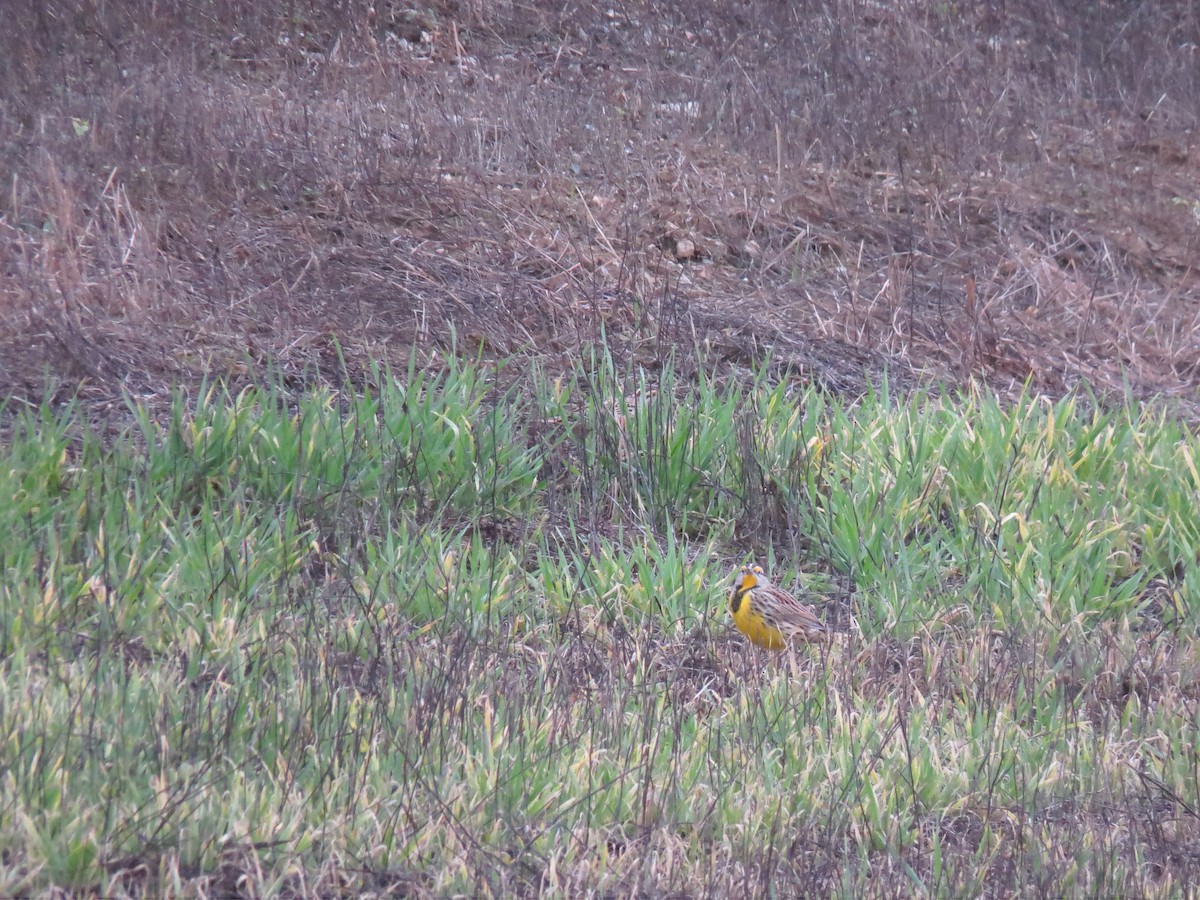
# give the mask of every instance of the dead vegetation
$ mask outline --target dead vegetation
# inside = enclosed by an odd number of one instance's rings
[[[1086,381],[1101,390],[1192,400],[1196,386],[1200,169],[1195,129],[1200,100],[1200,24],[1192,4],[1066,3],[929,7],[925,4],[533,4],[266,4],[249,9],[215,0],[142,9],[73,2],[20,5],[4,41],[1,167],[6,187],[0,213],[5,284],[0,302],[0,374],[16,398],[34,402],[48,388],[108,405],[124,390],[147,399],[209,375],[244,380],[269,365],[307,379],[357,371],[370,359],[395,360],[456,345],[487,356],[536,355],[551,365],[598,339],[652,367],[674,348],[705,348],[710,364],[748,365],[773,349],[775,364],[842,391],[860,390],[865,373],[890,368],[895,379],[985,380],[1002,391],[1026,381],[1052,395]]]

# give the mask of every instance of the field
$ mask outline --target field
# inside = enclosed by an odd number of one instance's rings
[[[20,4],[0,45],[0,258],[0,498],[0,895],[199,896],[1187,896],[1200,876],[1200,436],[1200,275],[1200,22],[1193,4],[871,4],[307,4]],[[747,645],[724,606],[737,567],[753,559],[816,607],[835,639],[777,654]]]

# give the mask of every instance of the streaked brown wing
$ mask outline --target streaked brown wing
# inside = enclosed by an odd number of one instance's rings
[[[771,589],[772,598],[777,608],[780,622],[786,627],[808,634],[822,633],[827,630],[812,608],[801,603],[789,594],[772,584]]]

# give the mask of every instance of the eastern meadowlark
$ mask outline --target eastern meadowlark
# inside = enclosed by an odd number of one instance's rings
[[[774,650],[783,650],[792,642],[820,640],[827,636],[827,630],[811,608],[801,603],[784,590],[770,582],[761,565],[743,566],[728,599],[735,625],[755,645]]]

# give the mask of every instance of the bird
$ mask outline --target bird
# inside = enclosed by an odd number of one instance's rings
[[[793,642],[805,642],[825,639],[829,633],[812,608],[799,602],[795,597],[771,582],[760,565],[743,565],[729,597],[729,606],[735,625],[754,645],[773,650],[783,650]]]

